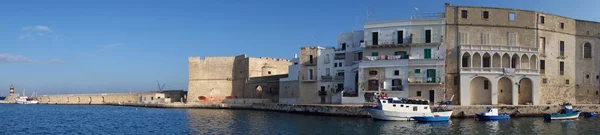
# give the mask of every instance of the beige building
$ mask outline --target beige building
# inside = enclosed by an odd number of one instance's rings
[[[599,52],[598,46],[600,42],[600,23],[574,19],[542,12],[526,10],[488,7],[458,6],[446,4],[445,8],[446,30],[446,83],[446,96],[455,96],[453,103],[463,105],[488,105],[505,104],[509,105],[538,104],[556,104],[567,102],[580,104],[599,103],[598,91],[600,86],[599,75],[600,62],[595,60],[595,53]]]
[[[279,80],[281,78],[287,77],[288,71],[288,66],[292,64],[289,60],[283,59],[267,58],[263,57],[257,58],[252,58],[245,55],[241,55],[233,57],[204,57],[204,60],[199,57],[189,57],[189,79],[187,99],[188,102],[220,102],[224,99],[229,98],[265,98],[272,99],[275,103],[278,100]]]

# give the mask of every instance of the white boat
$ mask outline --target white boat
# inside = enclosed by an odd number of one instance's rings
[[[16,103],[19,104],[38,104],[39,101],[36,100],[28,97],[29,96],[23,96],[19,97],[17,100],[16,98]]]
[[[20,96],[19,98],[15,99],[17,104],[38,104],[39,102],[38,100],[30,97],[26,96]],[[32,96],[33,97],[35,94],[36,96],[37,91],[33,93]],[[23,90],[23,95],[25,95],[25,90]]]
[[[451,117],[453,111],[442,110],[434,112],[432,112],[431,108],[428,101],[414,99],[410,99],[390,97],[377,98],[378,104],[376,107],[364,107],[373,118],[383,120],[415,120],[411,117],[429,116]]]

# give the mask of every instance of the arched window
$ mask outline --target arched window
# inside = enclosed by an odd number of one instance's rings
[[[585,58],[592,58],[592,54],[591,49],[592,51],[591,44],[589,43],[585,43],[583,47],[584,57]]]

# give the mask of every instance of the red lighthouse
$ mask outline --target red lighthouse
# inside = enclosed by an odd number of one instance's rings
[[[12,84],[10,87],[10,95],[13,95],[14,93],[14,86]]]

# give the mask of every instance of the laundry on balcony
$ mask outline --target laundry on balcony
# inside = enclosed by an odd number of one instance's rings
[[[503,68],[503,75],[508,76],[516,74],[515,73],[515,69],[513,68]]]
[[[381,56],[365,56],[365,60],[366,59],[370,61],[383,60],[394,60],[407,59],[405,58],[401,55],[383,55]]]

